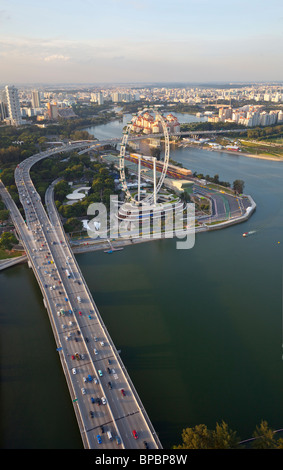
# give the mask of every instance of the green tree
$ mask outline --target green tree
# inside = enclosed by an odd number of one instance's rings
[[[6,250],[11,250],[13,246],[14,245],[18,243],[18,241],[14,234],[10,232],[4,232],[1,237],[0,240],[0,247]]]
[[[245,184],[243,180],[238,179],[233,182],[233,189],[236,193],[241,194],[243,193],[244,188],[244,184]]]
[[[182,435],[182,444],[177,446],[173,446],[174,449],[227,449],[238,448],[240,440],[235,432],[228,428],[228,426],[223,420],[221,424],[218,424],[217,422],[215,430],[209,430],[206,425],[203,424],[197,425],[193,428],[187,428],[183,430]]]
[[[267,422],[263,420],[256,428],[252,436],[256,439],[252,442],[252,447],[255,449],[273,449],[277,447],[277,443],[276,443],[274,431],[270,428],[269,427]]]
[[[83,227],[83,226],[82,222],[77,219],[73,217],[71,218],[69,218],[64,225],[64,228],[66,232],[81,231]]]
[[[2,210],[0,210],[0,220],[3,221],[8,220],[9,216],[9,211],[4,209]]]

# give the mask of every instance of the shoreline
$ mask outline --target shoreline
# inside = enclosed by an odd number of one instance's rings
[[[281,157],[270,156],[262,154],[260,155],[256,154],[252,154],[241,152],[225,150],[220,149],[219,152],[223,152],[231,154],[241,155],[246,157],[259,159],[277,161],[282,161],[283,163],[283,156]]]
[[[190,147],[204,150],[216,152],[227,153],[232,155],[241,156],[263,160],[267,160],[280,162],[281,160],[283,163],[283,154],[282,157],[269,156],[264,154],[259,155],[257,154],[250,154],[245,152],[229,150],[221,149],[205,148],[207,147],[192,145],[185,145],[187,146],[182,148]]]

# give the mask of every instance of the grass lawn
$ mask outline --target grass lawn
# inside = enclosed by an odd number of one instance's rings
[[[16,257],[24,255],[23,254],[23,252],[14,252],[6,250],[0,249],[0,260],[2,260]]]

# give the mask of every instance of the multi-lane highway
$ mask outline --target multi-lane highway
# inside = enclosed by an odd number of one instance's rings
[[[15,180],[25,213],[25,222],[6,190],[1,186],[0,191],[4,201],[9,209],[16,228],[23,244],[29,260],[43,294],[44,303],[47,309],[57,345],[58,352],[66,378],[82,438],[84,448],[115,448],[138,449],[147,447],[151,449],[163,448],[157,435],[106,328],[70,247],[57,212],[52,204],[53,190],[51,186],[46,194],[46,204],[49,214],[49,218],[30,178],[30,169],[34,163],[53,154],[73,149],[74,145],[59,148],[35,155],[21,163],[15,171]]]

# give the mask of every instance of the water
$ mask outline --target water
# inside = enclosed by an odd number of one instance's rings
[[[259,160],[234,155],[189,148],[172,151],[172,158],[181,162],[193,171],[212,175],[219,174],[220,179],[232,182],[236,179],[245,180],[245,192],[252,195],[258,208],[248,222],[219,231],[197,235],[194,248],[190,250],[176,250],[176,240],[164,240],[133,246],[109,255],[102,252],[77,255],[80,266],[105,322],[126,366],[165,449],[180,442],[182,428],[203,423],[212,428],[223,419],[243,439],[248,438],[263,418],[275,429],[282,428],[283,413],[282,396],[283,385],[282,370],[282,238],[283,202],[282,191],[283,163]],[[40,291],[32,273],[26,266],[19,266],[0,273],[1,317],[1,448],[81,448],[81,441],[66,384],[57,355],[55,343]],[[105,132],[106,125],[113,138],[124,123],[112,123],[99,127],[96,133]],[[242,232],[255,231],[249,238],[242,238]]]
[[[114,138],[121,137],[123,128],[132,118],[132,114],[125,114],[121,120],[113,121],[109,123],[98,126],[91,126],[84,129],[101,141],[110,137]],[[187,113],[173,113],[178,119],[180,123],[203,122],[207,120],[206,116],[200,117],[195,116]],[[168,115],[171,111],[168,110],[169,111],[163,114]]]

